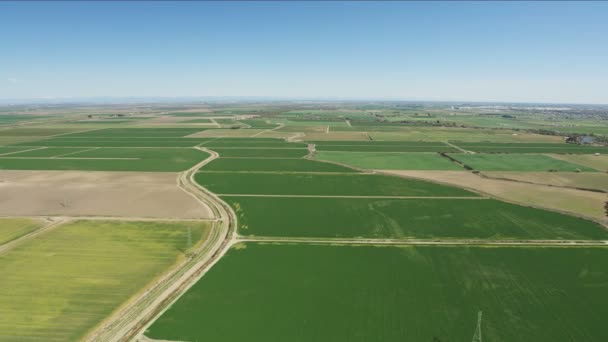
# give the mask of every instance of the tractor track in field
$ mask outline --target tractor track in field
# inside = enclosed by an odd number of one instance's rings
[[[236,230],[236,216],[230,207],[214,194],[194,182],[193,176],[199,168],[220,156],[215,152],[204,148],[196,147],[200,150],[211,154],[208,158],[184,172],[180,173],[177,180],[180,187],[192,195],[203,204],[207,205],[214,211],[216,219],[209,236],[199,249],[180,265],[174,268],[137,297],[126,304],[117,312],[99,325],[85,339],[89,341],[136,341],[142,338],[146,328],[174,302],[203,276],[227,251],[233,243]]]

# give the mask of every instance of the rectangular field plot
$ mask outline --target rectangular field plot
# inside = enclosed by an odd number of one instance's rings
[[[238,159],[222,158],[214,160],[200,169],[203,171],[237,171],[260,172],[357,172],[356,170],[346,167],[334,164],[314,161],[305,159],[270,159],[242,158]]]
[[[391,170],[462,170],[462,167],[446,158],[436,153],[405,153],[383,152],[347,152],[325,151],[315,153],[314,158],[317,160],[323,160],[345,164],[360,168],[368,169]]]
[[[258,148],[306,148],[308,145],[301,143],[291,143],[281,139],[223,139],[214,139],[204,143],[200,145],[208,148],[225,147]]]
[[[473,169],[483,171],[564,171],[568,172],[581,171],[597,171],[591,168],[561,160],[555,159],[545,155],[523,154],[450,154],[451,157],[459,161]]]
[[[208,157],[208,153],[196,149],[186,148],[156,149],[152,148],[100,148],[96,149],[89,149],[62,157],[50,158],[38,157],[18,158],[10,156],[0,156],[0,169],[19,170],[72,170],[95,171],[182,171],[189,168]]]
[[[42,221],[33,219],[17,218],[0,218],[0,245],[9,242],[40,228],[44,225]]]
[[[568,154],[583,154],[604,153],[608,153],[608,147],[590,146],[579,145],[573,144],[557,143],[553,144],[549,143],[474,143],[452,142],[453,144],[466,150],[483,153],[545,153]]]
[[[16,153],[10,155],[11,158],[16,157],[16,158],[27,157],[53,157],[72,154],[87,150],[88,148],[68,148],[70,147],[65,148],[61,147],[62,148],[56,148],[53,147],[49,148],[42,148],[32,149],[27,151]]]
[[[286,174],[201,172],[195,175],[195,180],[200,184],[216,194],[254,194],[277,195],[315,195],[338,196],[468,196],[474,197],[478,194],[457,188],[418,180],[373,174]]]
[[[293,148],[268,149],[260,148],[209,148],[218,153],[223,158],[240,158],[244,157],[257,158],[300,158],[305,156],[309,153],[307,149],[301,148],[297,149]]]
[[[594,222],[554,212],[517,205],[490,199],[419,199],[336,198],[258,197],[221,196],[237,213],[239,221],[239,233],[243,235],[285,237],[370,238],[394,238],[399,239],[416,238],[502,239],[608,239],[608,231]]]
[[[404,247],[344,246],[246,243],[236,246],[146,331],[146,337],[158,340],[185,341],[247,341],[336,342],[471,341],[477,326],[478,311],[482,312],[481,331],[485,341],[545,342],[564,341],[605,341],[608,337],[605,325],[608,301],[608,248],[528,248],[434,247]]]
[[[564,155],[552,154],[554,155],[549,155],[550,157],[572,163],[585,166],[591,168],[604,172],[608,172],[608,156],[604,155],[596,156],[598,155],[581,155],[583,154],[575,155]]]
[[[183,258],[185,253],[206,238],[210,224],[197,222],[173,222],[169,223],[100,221],[76,221],[53,229],[4,253],[0,259],[0,341],[76,341],[81,339],[92,329],[129,299]]]
[[[198,145],[207,141],[207,139],[173,138],[113,138],[103,137],[81,138],[74,138],[63,137],[31,142],[22,143],[19,145],[28,146],[70,147],[86,147],[90,148],[97,147],[193,147]]]
[[[447,145],[440,142],[421,142],[417,141],[409,142],[405,141],[401,142],[376,141],[368,142],[357,141],[349,142],[344,141],[342,142],[318,142],[315,147],[317,151],[347,151],[370,152],[458,152],[456,148]]]
[[[80,137],[89,138],[93,137],[128,138],[142,137],[157,138],[178,138],[193,134],[205,130],[200,128],[109,128],[105,129],[94,130],[66,135],[61,137]]]

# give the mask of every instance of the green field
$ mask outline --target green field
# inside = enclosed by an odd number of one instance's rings
[[[606,341],[608,337],[604,322],[608,309],[608,248],[537,248],[425,247],[403,247],[343,246],[246,243],[235,247],[147,330],[146,336],[154,339],[182,341],[320,341],[334,342],[471,341],[476,328],[478,312],[483,311],[481,327],[484,340],[498,342]]]
[[[563,171],[567,172],[582,171],[597,171],[591,168],[561,160],[555,159],[545,155],[523,154],[450,154],[451,157],[459,161],[473,169],[483,171]]]
[[[0,245],[14,240],[35,230],[43,226],[43,222],[39,220],[22,218],[0,218]]]
[[[121,137],[115,138],[109,137],[75,138],[62,137],[52,139],[21,143],[20,146],[35,146],[66,147],[193,147],[207,141],[209,139],[199,138],[140,138],[133,138]]]
[[[201,123],[210,124],[213,122],[209,119],[192,119],[194,120],[181,121],[178,123]]]
[[[608,239],[608,230],[594,222],[559,213],[512,204],[490,199],[405,199],[293,197],[246,197],[228,195],[222,197],[237,213],[239,221],[239,233],[243,235],[283,237],[372,238],[395,238],[400,239],[411,238],[430,239],[434,238],[481,239]]]
[[[62,157],[54,158],[34,157],[22,159],[12,155],[8,156],[0,156],[0,169],[23,170],[71,170],[94,171],[147,171],[170,172],[183,171],[189,168],[208,157],[208,153],[196,149],[186,148],[169,148],[165,149],[145,148],[101,148],[97,149],[89,149]]]
[[[200,145],[208,148],[223,147],[231,147],[254,148],[306,148],[307,146],[302,143],[293,143],[287,142],[283,140],[275,139],[273,141],[252,139],[234,140],[213,139]]]
[[[32,148],[26,147],[21,147],[7,146],[5,147],[0,147],[0,155],[7,154],[13,154],[20,151],[23,151],[31,149]]]
[[[347,151],[360,152],[458,152],[458,149],[445,145],[413,145],[415,146],[407,145],[332,145],[317,144],[315,148],[319,151],[342,151],[349,152]]]
[[[100,129],[66,135],[61,137],[80,137],[84,138],[99,137],[104,137],[117,138],[121,137],[126,138],[144,137],[155,138],[179,138],[199,132],[203,131],[206,129],[196,128],[110,128],[106,129]]]
[[[373,153],[369,152],[345,152],[323,151],[315,153],[314,158],[317,160],[325,160],[350,165],[355,167],[367,169],[390,170],[462,170],[462,167],[446,158],[436,153],[407,153],[377,152]]]
[[[356,172],[354,169],[334,164],[314,161],[305,159],[257,159],[253,158],[249,159],[245,158],[238,159],[222,158],[214,160],[200,169],[203,171],[238,171],[261,172]]]
[[[256,158],[300,158],[306,156],[309,150],[300,148],[299,149],[291,148],[270,149],[256,148],[215,148],[209,148],[219,153],[222,158],[239,158],[243,157]]]
[[[89,149],[87,148],[73,148],[65,147],[67,148],[61,147],[56,148],[52,147],[50,148],[38,148],[23,152],[11,154],[10,156],[11,158],[15,157],[19,158],[24,157],[53,157],[76,153],[82,151]]]
[[[99,221],[76,221],[53,229],[6,252],[0,258],[0,293],[0,341],[77,341],[126,301],[184,257],[183,253],[189,249],[188,230],[195,244],[206,237],[209,227],[208,223],[192,222],[167,223]]]
[[[203,172],[195,174],[195,180],[204,187],[217,194],[259,194],[282,195],[321,195],[346,196],[478,196],[477,194],[458,188],[441,185],[434,183],[399,177],[371,174],[280,174],[258,173],[236,173]]]
[[[583,154],[604,153],[608,153],[608,148],[604,147],[579,145],[573,144],[566,144],[534,143],[471,143],[451,142],[454,144],[466,150],[468,150],[483,153],[544,153]]]

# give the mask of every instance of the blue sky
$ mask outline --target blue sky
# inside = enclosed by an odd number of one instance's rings
[[[114,2],[0,2],[0,98],[81,97],[104,96],[264,96],[277,97],[481,101],[608,103],[608,3],[604,2],[283,2],[132,2],[128,3]]]

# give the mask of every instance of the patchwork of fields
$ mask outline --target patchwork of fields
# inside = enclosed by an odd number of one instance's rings
[[[204,241],[218,241],[208,250],[208,263],[197,265],[201,278],[188,277],[150,308],[155,319],[130,322],[142,330],[128,333],[159,340],[268,341],[469,341],[479,326],[485,338],[494,341],[557,341],[565,336],[574,341],[602,341],[608,339],[602,320],[608,313],[605,196],[606,147],[565,144],[561,137],[486,128],[408,126],[392,114],[354,110],[289,110],[266,113],[258,106],[189,110],[178,107],[148,116],[79,118],[47,127],[0,128],[0,215],[12,216],[0,219],[0,340],[79,340],[100,326],[167,271],[191,258]],[[68,223],[52,226],[38,217],[66,215]],[[187,291],[166,312],[161,309],[182,291]],[[222,224],[229,227],[223,242],[215,226]],[[193,189],[191,179],[218,197]],[[73,220],[68,217],[90,216],[91,220]],[[236,216],[218,214],[220,207]],[[495,118],[477,118],[484,125]],[[503,178],[500,188],[492,177]]]
[[[608,337],[603,321],[608,311],[608,248],[550,248],[520,247],[487,248],[481,247],[392,247],[246,243],[237,245],[205,276],[147,330],[146,336],[158,340],[270,341],[470,341],[476,329],[478,313],[482,312],[481,326],[484,339],[491,341],[562,341],[565,336],[574,341],[603,341]]]

